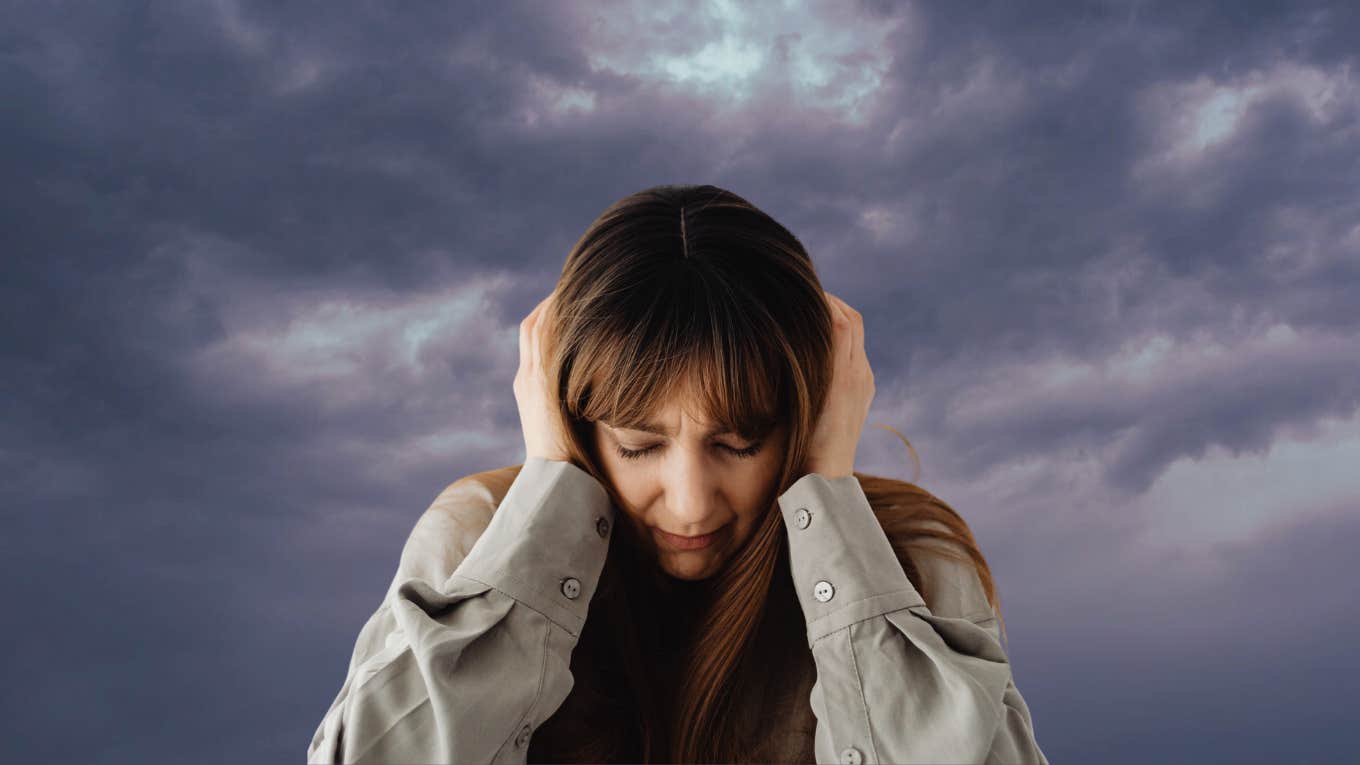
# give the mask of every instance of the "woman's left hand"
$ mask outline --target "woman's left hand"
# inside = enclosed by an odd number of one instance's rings
[[[872,370],[868,362],[864,344],[864,328],[861,314],[836,296],[824,291],[832,318],[833,352],[833,373],[825,404],[814,429],[805,463],[807,473],[818,473],[828,478],[837,478],[852,475],[856,450],[875,390]]]

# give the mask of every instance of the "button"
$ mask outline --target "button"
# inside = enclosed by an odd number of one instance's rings
[[[806,529],[810,523],[811,515],[806,508],[799,508],[795,514],[795,520],[796,524],[799,529]]]
[[[861,753],[854,747],[848,747],[840,752],[840,762],[849,765],[859,765],[862,761]]]
[[[568,599],[575,599],[579,596],[581,589],[579,580],[573,577],[569,577],[562,580],[561,585],[561,591]]]
[[[528,724],[525,724],[519,732],[515,740],[515,746],[521,748],[525,746],[530,736],[531,728]]]
[[[596,530],[599,536],[603,538],[607,536],[609,529],[609,521],[603,517],[598,517],[596,523]]]
[[[823,580],[816,583],[814,587],[814,597],[820,602],[827,602],[834,596],[834,588],[830,582]]]

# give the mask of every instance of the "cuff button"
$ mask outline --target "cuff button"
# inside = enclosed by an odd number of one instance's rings
[[[561,591],[569,599],[575,599],[580,595],[581,587],[579,580],[573,577],[569,577],[562,580],[561,585]]]

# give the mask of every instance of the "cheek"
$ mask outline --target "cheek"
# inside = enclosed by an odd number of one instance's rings
[[[765,458],[753,472],[750,478],[750,485],[759,487],[761,493],[765,493],[772,489],[784,462],[785,452],[781,449],[772,451],[768,456],[762,454]]]
[[[602,463],[606,476],[623,503],[622,509],[635,524],[641,524],[644,516],[644,506],[648,500],[646,498],[655,493],[651,487],[651,480],[638,469],[616,456],[612,458],[604,456]]]
[[[777,487],[778,474],[783,465],[783,454],[776,454],[750,472],[742,483],[740,505],[743,510],[743,524],[755,525],[766,511],[770,511],[775,500],[773,493]]]
[[[635,503],[637,497],[645,492],[645,488],[648,481],[644,471],[634,464],[613,454],[604,454],[601,461],[607,476],[618,492],[626,500],[631,503]]]
[[[742,473],[740,479],[734,483],[731,495],[745,521],[754,521],[766,509],[765,504],[774,488],[782,462],[777,459],[772,459],[763,464],[753,465]]]
[[[639,473],[636,466],[627,460],[618,456],[614,443],[605,436],[599,436],[596,440],[596,453],[600,463],[606,475],[621,494],[628,495],[630,486],[636,483]]]

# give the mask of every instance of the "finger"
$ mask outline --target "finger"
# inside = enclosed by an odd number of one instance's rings
[[[531,345],[530,342],[530,329],[534,313],[532,312],[520,321],[518,336],[519,363],[521,369],[527,369],[529,365]]]
[[[863,350],[863,321],[862,314],[847,303],[842,298],[837,297],[838,306],[848,322],[850,345],[853,354]]]
[[[547,296],[540,304],[539,313],[535,321],[535,338],[536,358],[540,370],[546,369],[547,354],[549,349],[548,335],[556,326],[552,323],[551,308],[555,295],[555,291]]]
[[[829,310],[833,319],[833,326],[835,319],[848,320],[848,318],[843,310],[841,301],[835,296],[828,292],[824,292]]]
[[[540,302],[535,309],[530,329],[530,352],[531,364],[536,374],[540,371],[542,367],[540,335],[540,328],[542,324],[543,302]]]
[[[847,304],[846,309],[851,321],[853,341],[852,342],[852,347],[857,358],[867,363],[867,355],[865,347],[865,335],[862,314]]]
[[[545,298],[536,305],[521,323],[519,337],[520,363],[522,368],[529,369],[534,368],[537,363],[537,345],[535,339],[537,331],[538,320],[549,298]]]
[[[854,357],[853,322],[848,313],[848,306],[838,297],[830,293],[826,293],[832,306],[834,314],[844,323],[838,331],[834,333],[837,337],[837,341],[834,353],[837,361],[843,364],[851,361]]]

